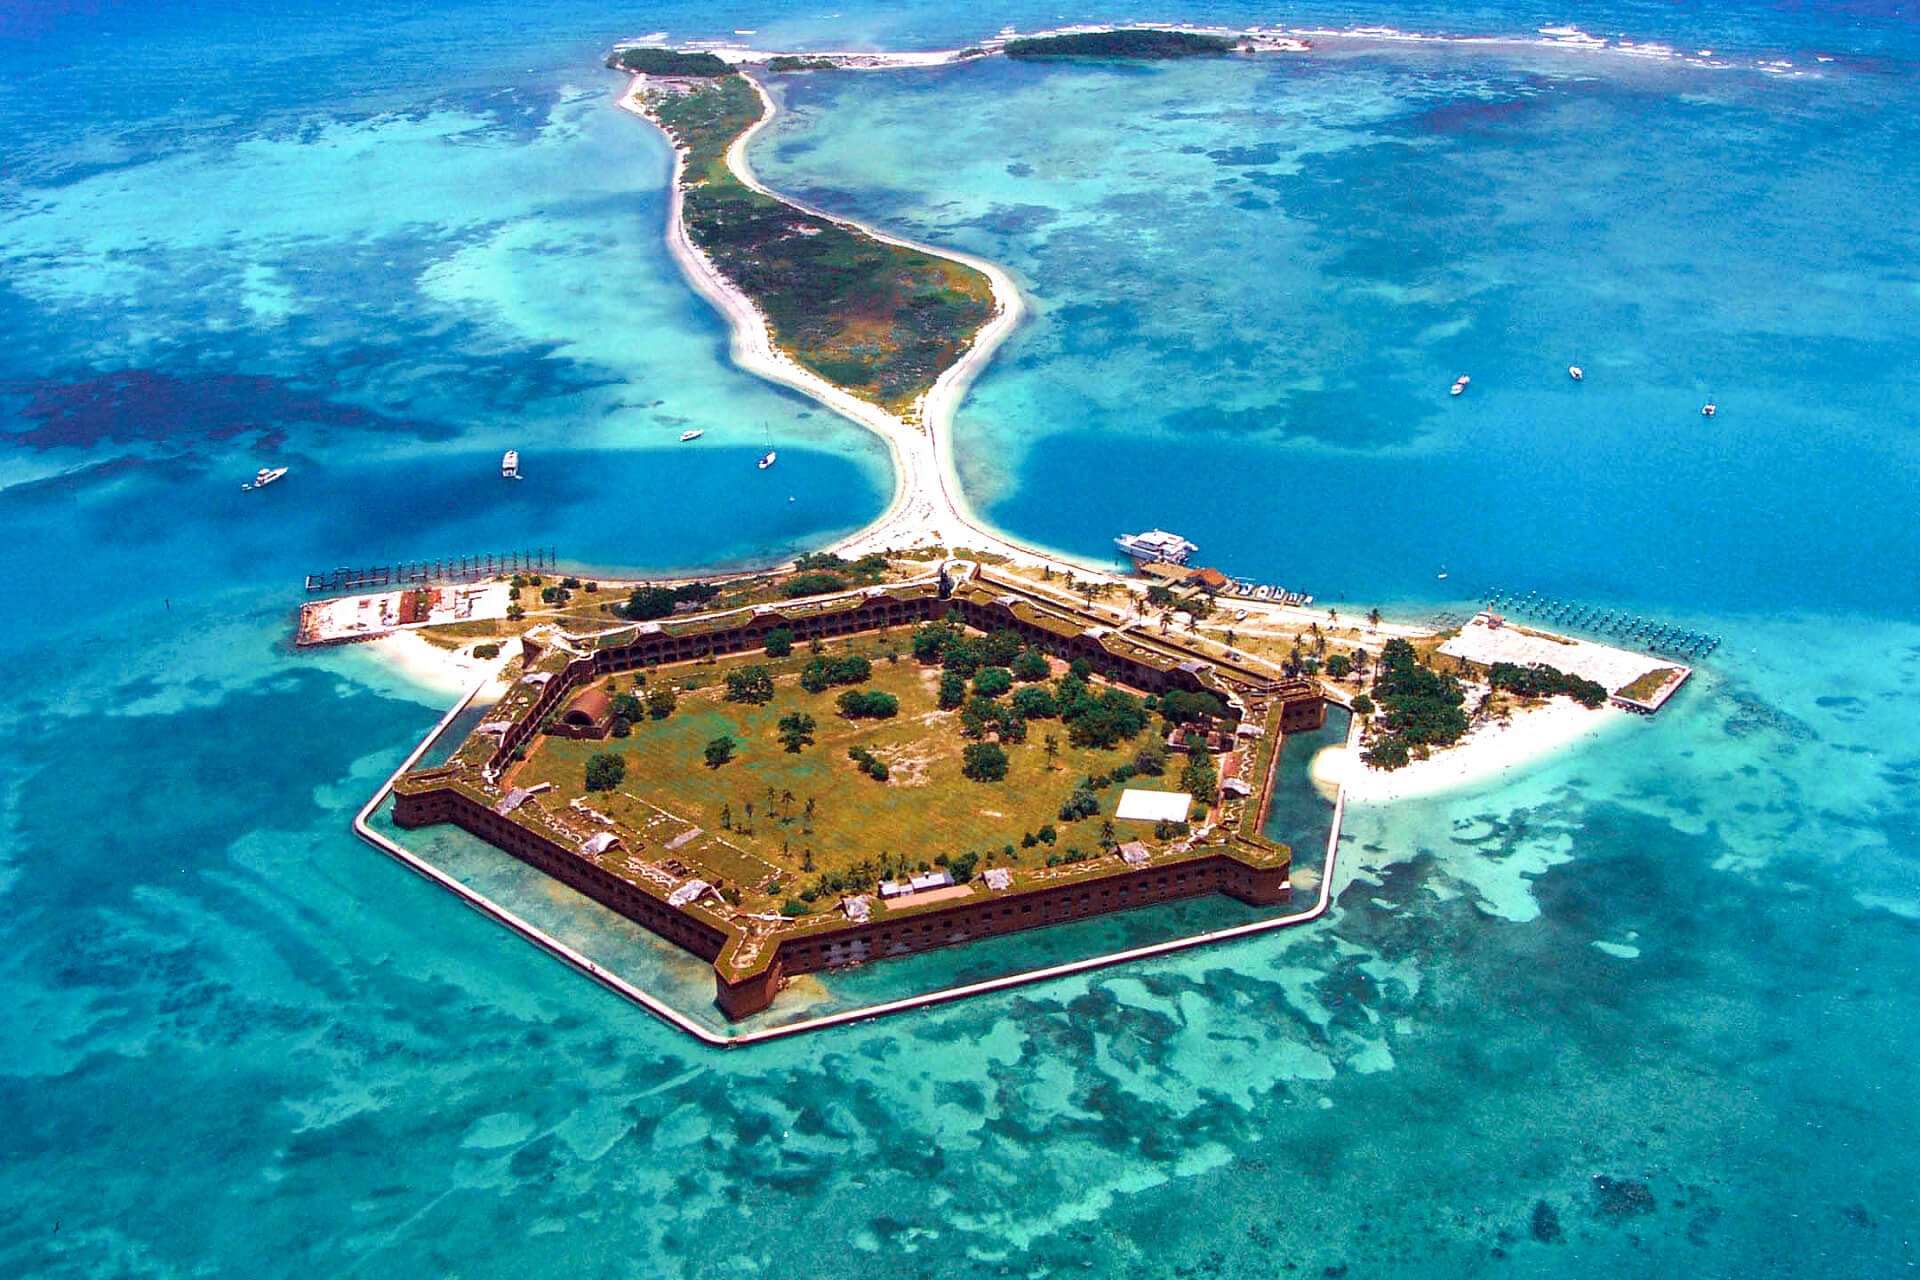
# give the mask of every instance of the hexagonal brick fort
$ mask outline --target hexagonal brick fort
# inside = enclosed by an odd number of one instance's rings
[[[768,1009],[785,978],[1186,897],[1217,892],[1256,906],[1288,901],[1291,850],[1261,835],[1283,735],[1322,727],[1326,707],[1318,685],[1207,657],[1166,637],[1141,635],[971,562],[950,561],[926,578],[797,602],[643,623],[599,637],[525,638],[525,672],[446,764],[406,774],[395,783],[394,822],[405,829],[451,822],[714,965],[718,1007],[735,1019]],[[673,857],[659,857],[642,835],[590,810],[562,809],[510,785],[511,767],[544,724],[551,732],[596,733],[592,708],[565,723],[578,695],[604,676],[763,650],[768,632],[784,627],[801,643],[943,620],[980,632],[1012,631],[1033,648],[1065,661],[1083,659],[1105,680],[1148,695],[1181,690],[1215,694],[1230,714],[1208,747],[1220,746],[1222,797],[1189,832],[1150,847],[1143,839],[1071,866],[996,869],[959,892],[905,892],[893,897],[848,896],[830,910],[791,920],[737,911]]]

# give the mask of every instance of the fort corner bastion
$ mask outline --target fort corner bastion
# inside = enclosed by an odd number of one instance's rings
[[[789,977],[1212,892],[1257,905],[1281,904],[1290,898],[1291,850],[1261,835],[1281,739],[1322,726],[1326,707],[1319,686],[1203,655],[1171,639],[1118,626],[969,561],[950,561],[926,577],[823,597],[643,623],[597,636],[525,637],[524,671],[444,764],[403,774],[394,784],[393,821],[403,828],[456,825],[714,965],[717,1006],[732,1020],[767,1010]],[[1190,820],[1112,825],[1097,854],[1038,866],[1039,858],[955,877],[946,870],[846,888],[836,898],[783,914],[757,890],[753,901],[718,889],[751,858],[791,885],[791,867],[775,867],[691,802],[664,803],[602,791],[571,795],[549,782],[521,785],[547,744],[607,736],[609,687],[618,676],[660,682],[766,649],[773,632],[816,649],[850,638],[932,623],[1003,638],[1113,689],[1158,697],[1174,693],[1211,694],[1225,713],[1167,740],[1176,752],[1201,753],[1219,779],[1218,796],[1187,804],[1187,796],[1151,791]],[[696,759],[681,780],[670,770],[651,771],[634,786],[660,798],[704,780]],[[981,787],[960,777],[937,777],[888,798],[937,797],[936,789]]]

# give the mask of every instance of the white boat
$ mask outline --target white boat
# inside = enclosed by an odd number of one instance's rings
[[[1461,395],[1470,383],[1470,376],[1462,374],[1454,383],[1450,389],[1451,396],[1457,396]]]
[[[519,457],[517,450],[509,450],[504,453],[502,461],[502,477],[509,479],[517,479],[521,478],[518,471]]]
[[[679,439],[682,443],[694,440],[702,436],[704,431],[696,429],[686,431],[681,434]]]
[[[1701,412],[1703,416],[1709,418],[1714,417],[1717,411],[1717,404],[1710,398],[1702,408]]]
[[[243,484],[243,492],[262,488],[284,477],[288,473],[289,467],[284,466],[276,468],[259,468],[252,482]]]
[[[1136,534],[1125,534],[1115,539],[1115,545],[1138,565],[1156,561],[1183,566],[1199,546],[1177,534],[1156,529]]]
[[[758,460],[758,468],[763,470],[773,466],[778,456],[776,451],[770,450]]]
[[[1568,371],[1570,378],[1574,381],[1578,382],[1583,380],[1584,376],[1584,372],[1581,366],[1575,365],[1570,365]]]

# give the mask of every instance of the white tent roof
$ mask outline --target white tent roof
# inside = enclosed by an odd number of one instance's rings
[[[1189,793],[1176,793],[1127,788],[1123,793],[1115,814],[1116,819],[1156,822],[1179,822],[1186,821],[1192,797]]]

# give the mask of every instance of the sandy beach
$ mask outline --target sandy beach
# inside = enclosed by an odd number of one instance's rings
[[[484,676],[497,673],[520,652],[518,642],[503,644],[501,655],[493,660],[472,657],[470,645],[454,651],[431,643],[413,631],[399,630],[364,642],[363,648],[374,652],[382,662],[398,670],[415,683],[446,692],[450,696],[464,693]]]
[[[1314,758],[1313,780],[1324,787],[1345,786],[1348,804],[1380,804],[1506,782],[1573,745],[1627,720],[1627,713],[1607,706],[1593,711],[1561,697],[1536,708],[1517,713],[1506,723],[1494,722],[1474,728],[1456,745],[1393,771],[1380,771],[1365,767],[1352,747],[1327,748]]]

